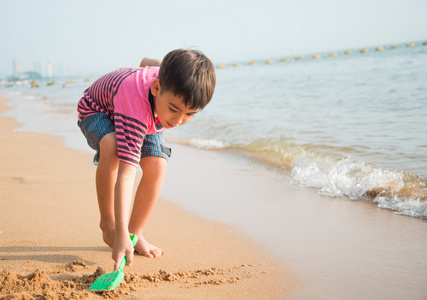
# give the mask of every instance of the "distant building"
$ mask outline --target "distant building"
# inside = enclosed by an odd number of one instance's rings
[[[33,80],[40,80],[42,77],[40,73],[41,72],[36,72],[32,71],[28,72],[23,72],[22,63],[18,59],[14,59],[13,62],[13,67],[14,73],[11,75],[7,77],[8,81],[14,81]]]
[[[21,61],[20,61],[16,59],[14,59],[13,62],[13,67],[14,73],[21,73],[22,71],[22,65]]]
[[[49,60],[47,66],[47,77],[52,78],[53,76],[53,67],[52,62],[53,61]]]

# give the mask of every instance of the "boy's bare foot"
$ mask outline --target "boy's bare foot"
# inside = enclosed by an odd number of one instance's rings
[[[136,246],[135,247],[135,251],[139,254],[146,257],[151,258],[159,257],[163,253],[161,249],[149,243],[140,235],[138,237],[138,242]],[[110,229],[103,230],[103,239],[106,244],[111,248],[113,249],[114,248],[115,236],[115,232],[114,228]]]
[[[135,247],[135,251],[139,254],[146,257],[151,258],[153,258],[161,256],[163,252],[162,251],[161,249],[147,242],[142,236],[138,236],[138,241],[136,246]]]
[[[103,239],[106,244],[111,248],[113,249],[114,248],[115,236],[115,231],[113,227],[112,229],[108,230],[103,230]]]

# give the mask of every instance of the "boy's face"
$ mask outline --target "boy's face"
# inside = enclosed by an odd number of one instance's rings
[[[187,108],[184,104],[182,96],[177,96],[170,92],[166,91],[162,91],[159,81],[156,79],[151,86],[151,91],[154,97],[155,107],[155,114],[164,128],[168,129],[177,126],[182,125],[188,122],[200,109],[195,109],[195,110]]]

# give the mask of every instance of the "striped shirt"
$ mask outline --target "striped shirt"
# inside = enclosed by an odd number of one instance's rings
[[[159,126],[159,121],[155,119],[149,97],[151,84],[157,77],[159,67],[145,68],[122,68],[105,75],[94,82],[84,93],[78,104],[78,119],[80,120],[89,115],[96,113],[106,113],[114,123],[116,133],[118,156],[119,160],[126,162],[135,166],[138,166],[141,156],[141,149],[145,135],[165,130]]]

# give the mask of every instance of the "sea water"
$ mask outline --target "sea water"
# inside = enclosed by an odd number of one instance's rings
[[[209,149],[231,150],[248,155],[284,174],[289,181],[301,185],[318,189],[320,193],[330,196],[344,196],[350,199],[366,199],[386,208],[411,216],[423,218],[427,217],[427,47],[417,47],[325,58],[249,66],[217,70],[218,81],[215,98],[210,107],[187,126],[180,128],[174,133],[178,140],[186,140],[187,144]]]
[[[414,48],[403,45],[398,49],[386,48],[383,52],[370,48],[368,54],[354,51],[352,55],[340,53],[336,57],[324,52],[319,60],[307,55],[301,60],[290,59],[287,63],[277,60],[271,65],[259,60],[257,66],[244,63],[238,68],[231,64],[223,69],[217,69],[217,84],[212,103],[184,126],[167,131],[166,137],[168,141],[213,151],[229,152],[246,157],[252,162],[263,165],[269,171],[281,174],[283,182],[316,189],[323,195],[348,199],[371,201],[380,207],[417,218],[427,219],[427,47],[418,42]],[[43,132],[68,136],[68,145],[80,148],[86,147],[76,125],[76,103],[90,83],[82,79],[75,79],[73,84],[59,83],[51,87],[41,83],[39,89],[26,86],[0,88],[0,94],[12,99],[13,110],[5,113],[16,117],[23,125],[22,130]]]

